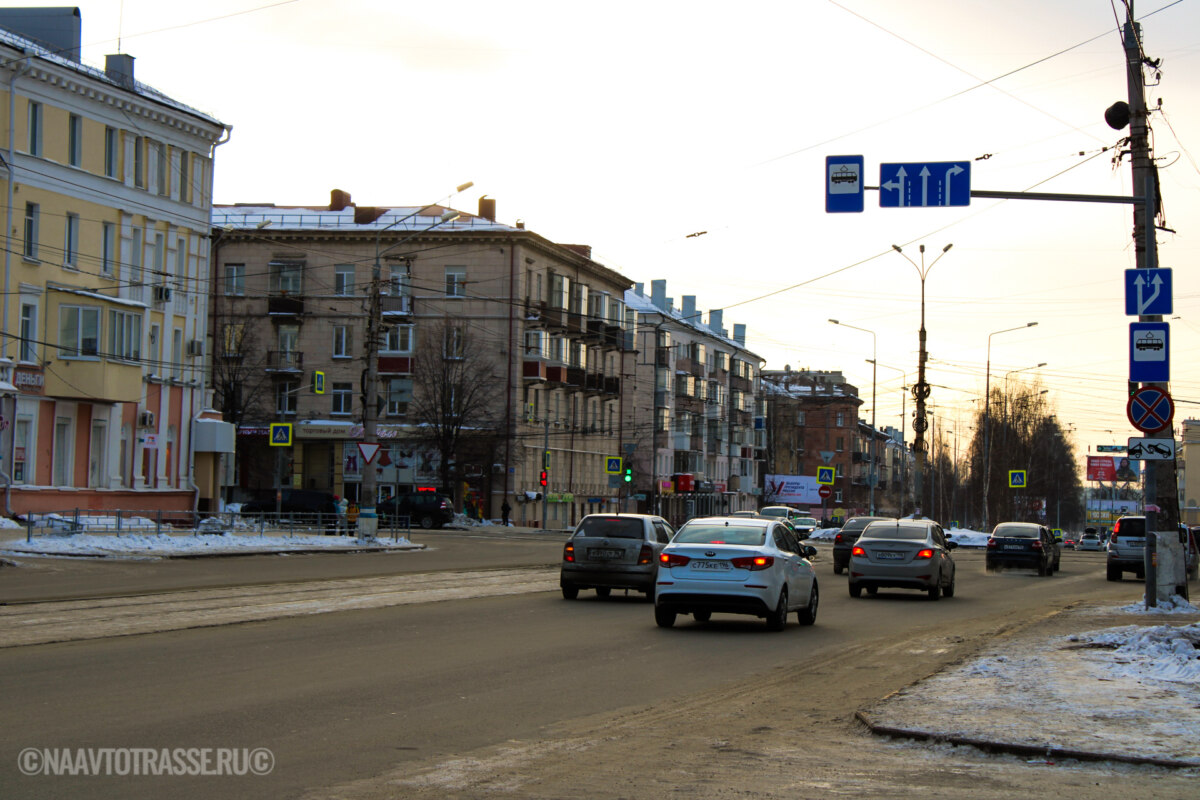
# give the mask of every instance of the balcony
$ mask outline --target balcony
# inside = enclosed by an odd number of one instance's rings
[[[606,349],[622,349],[625,345],[625,331],[618,325],[604,325],[604,339],[602,343]],[[632,347],[627,348],[632,350]]]
[[[566,370],[568,369],[564,366],[546,366],[545,371],[546,381],[553,383],[565,384],[567,381]]]
[[[582,338],[586,343],[597,345],[603,343],[605,334],[604,329],[604,324],[602,320],[590,319],[586,321],[586,327]]]
[[[267,351],[265,369],[272,372],[298,372],[302,370],[303,360],[303,353],[298,351]]]
[[[660,367],[670,367],[670,348],[666,347],[656,347],[655,366]]]
[[[412,356],[396,356],[380,355],[378,359],[378,371],[382,374],[411,374],[412,370]]]
[[[408,295],[383,295],[380,297],[382,314],[385,319],[390,318],[409,316],[413,313],[412,306],[412,297]]]
[[[583,388],[587,385],[587,378],[585,369],[578,367],[566,367],[566,382],[569,386]]]
[[[541,313],[542,318],[547,328],[559,330],[566,330],[567,326],[566,319],[568,315],[566,309],[547,307]]]
[[[303,297],[291,295],[270,295],[268,299],[268,316],[275,318],[281,317],[298,319],[304,314],[305,304]]]
[[[523,363],[523,369],[522,376],[524,380],[534,382],[543,382],[547,380],[547,373],[546,362],[539,360],[525,360]]]
[[[613,395],[619,395],[621,390],[621,379],[618,377],[605,377],[602,389],[602,393]]]
[[[570,310],[565,313],[567,330],[571,333],[578,334],[582,333],[584,329],[583,316],[579,311]]]

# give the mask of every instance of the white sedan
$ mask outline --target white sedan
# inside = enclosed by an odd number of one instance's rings
[[[713,613],[747,614],[765,618],[769,629],[775,631],[784,630],[789,612],[796,611],[800,625],[812,625],[816,619],[819,597],[816,575],[809,558],[817,553],[815,548],[801,544],[787,527],[774,519],[737,517],[695,518],[684,524],[660,555],[655,595],[655,620],[660,627],[672,627],[678,614],[692,614],[697,622],[707,622]]]

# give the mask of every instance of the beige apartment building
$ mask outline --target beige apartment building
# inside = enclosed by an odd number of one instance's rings
[[[359,502],[363,469],[375,469],[380,498],[419,490],[451,494],[457,510],[497,519],[507,499],[515,524],[565,528],[587,513],[617,509],[621,490],[611,484],[606,470],[622,443],[622,378],[632,361],[631,321],[622,296],[632,282],[590,258],[590,247],[554,243],[521,226],[496,222],[495,201],[481,197],[477,215],[442,206],[368,207],[355,205],[347,193],[334,190],[329,206],[217,206],[213,216],[215,273],[211,323],[212,380],[218,406],[237,427],[238,457],[224,476],[226,501],[244,500],[282,486],[328,492]],[[365,370],[369,356],[377,361],[378,453],[368,465],[358,444],[364,441]],[[270,445],[271,424],[291,425],[291,446]],[[365,340],[375,290],[381,331],[376,343]],[[437,435],[450,427],[456,432],[452,442]]]

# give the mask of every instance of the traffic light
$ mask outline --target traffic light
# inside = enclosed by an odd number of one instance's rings
[[[540,485],[545,488],[548,484],[547,477],[547,472],[543,469],[540,474]]]
[[[633,472],[632,468],[626,468],[623,475],[624,482],[628,483],[632,482],[633,478]]]

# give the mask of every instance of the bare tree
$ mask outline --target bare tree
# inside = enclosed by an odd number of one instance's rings
[[[226,421],[238,425],[248,421],[264,421],[273,418],[274,411],[268,374],[264,369],[266,354],[258,341],[248,318],[227,316],[219,319],[214,331],[214,352],[212,358],[212,382],[216,404],[223,413]]]

